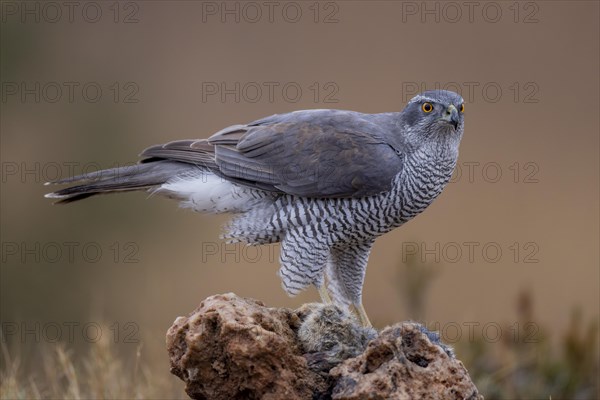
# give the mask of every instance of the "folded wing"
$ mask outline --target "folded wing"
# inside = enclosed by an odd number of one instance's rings
[[[359,197],[377,194],[390,189],[393,179],[402,169],[402,152],[389,146],[385,140],[385,132],[381,132],[379,126],[369,121],[364,114],[349,111],[333,110],[309,110],[273,116],[245,125],[234,125],[216,133],[208,139],[178,141],[148,148],[141,154],[143,163],[166,160],[200,165],[231,181],[260,189],[308,197]]]

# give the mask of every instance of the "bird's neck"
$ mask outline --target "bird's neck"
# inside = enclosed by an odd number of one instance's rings
[[[434,143],[421,146],[405,158],[402,172],[396,176],[391,194],[393,199],[392,206],[395,217],[395,225],[398,226],[409,220],[427,208],[441,192],[452,176],[458,157],[458,146],[449,141],[445,143]]]

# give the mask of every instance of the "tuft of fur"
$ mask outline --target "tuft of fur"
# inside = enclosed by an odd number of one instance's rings
[[[298,333],[298,337],[303,347],[308,364],[312,370],[320,372],[327,372],[336,365],[347,359],[363,353],[369,341],[377,337],[377,331],[371,327],[363,327],[355,317],[348,311],[338,306],[331,304],[312,303],[304,305],[296,311],[302,320]]]

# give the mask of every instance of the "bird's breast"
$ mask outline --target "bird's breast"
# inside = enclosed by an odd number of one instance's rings
[[[395,178],[393,187],[390,193],[389,212],[394,215],[394,227],[401,225],[425,210],[438,196],[451,178],[456,162],[456,157],[446,156],[441,157],[429,154],[416,154],[412,157],[407,158],[403,171]]]

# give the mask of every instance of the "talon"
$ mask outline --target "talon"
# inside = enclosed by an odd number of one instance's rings
[[[353,305],[359,317],[361,323],[363,327],[372,327],[372,325],[370,321],[362,304],[363,303],[359,303]]]
[[[331,298],[329,295],[325,286],[325,284],[322,284],[322,285],[318,287],[318,289],[322,302],[326,304],[331,304],[333,303]]]

